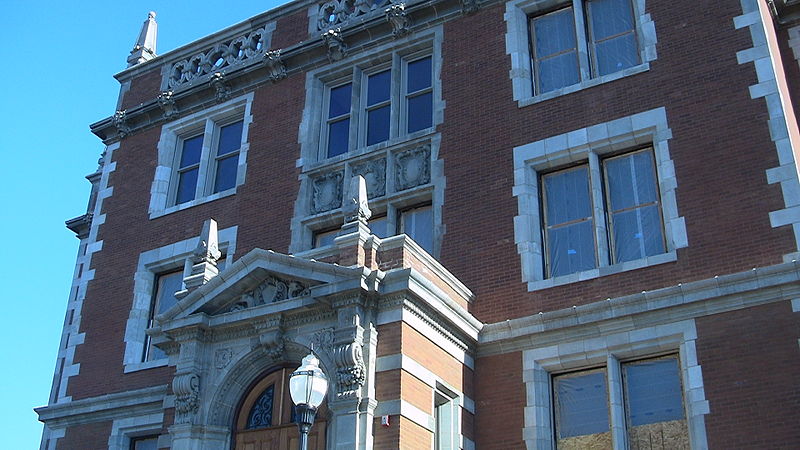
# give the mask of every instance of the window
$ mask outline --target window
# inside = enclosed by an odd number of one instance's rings
[[[174,293],[182,289],[183,279],[183,270],[166,273],[163,273],[156,276],[155,288],[153,294],[148,323],[148,328],[152,326],[155,316],[166,311],[176,304],[177,300]],[[160,349],[152,345],[150,337],[146,336],[145,352],[143,356],[143,361],[149,361],[166,358],[166,354]]]
[[[461,449],[460,422],[460,410],[459,397],[454,393],[437,382],[436,390],[434,392],[434,407],[433,411],[434,419],[434,450],[456,450]]]
[[[626,428],[629,447],[639,449],[662,448],[688,448],[688,429],[684,411],[678,357],[673,356],[622,363],[613,370],[621,369],[623,390],[614,392],[622,395],[622,399],[610,397],[609,379],[607,367],[554,376],[552,382],[557,448],[584,448],[613,449],[611,426]],[[610,412],[610,405],[622,405],[625,412],[624,417],[618,417]]]
[[[328,84],[325,89],[324,118],[322,134],[321,158],[330,158],[355,149],[388,141],[395,137],[403,136],[431,128],[433,124],[433,60],[431,55],[418,55],[402,56],[394,54],[389,66],[367,71],[357,68],[344,80]]]
[[[506,5],[505,19],[507,23],[506,52],[510,55],[512,68],[509,73],[512,80],[514,97],[523,106],[650,69],[648,63],[656,59],[656,45],[655,27],[649,15],[644,12],[645,2],[641,0],[511,0]]]
[[[592,177],[589,173],[600,173],[593,166],[597,158],[590,159],[589,163],[542,176],[545,239],[548,273],[551,278],[596,268],[598,264],[598,247],[608,245],[610,251],[602,256],[610,258],[611,265],[664,253],[665,249],[663,229],[652,149],[646,149],[602,160],[604,184]],[[593,198],[593,193],[600,188],[605,192],[605,198]],[[609,223],[596,224],[605,217]],[[599,241],[605,241],[608,228],[608,244]]]
[[[677,181],[667,145],[672,133],[667,126],[665,108],[660,108],[571,131],[514,148],[515,174],[514,196],[518,197],[519,215],[515,217],[515,240],[522,264],[522,275],[531,291],[675,261],[677,257],[676,249],[688,246],[684,217],[679,216],[676,197]]]
[[[246,156],[248,152],[248,126],[251,121],[250,106],[253,95],[249,94],[181,118],[163,126],[158,147],[158,164],[151,189],[150,218],[156,217],[235,193],[237,186],[243,183],[246,170]]]
[[[158,450],[158,436],[146,436],[144,437],[131,438],[130,450]]]
[[[239,155],[242,142],[243,121],[239,120],[223,125],[210,119],[205,122],[205,127],[203,133],[182,139],[180,143],[181,147],[180,151],[176,152],[177,162],[176,166],[177,170],[175,182],[175,204],[179,205],[207,195],[218,193],[235,187]]]
[[[536,85],[535,91],[540,94],[575,84],[581,81],[581,77],[594,78],[623,70],[638,64],[639,60],[632,9],[629,0],[585,0],[582,8],[570,6],[545,14],[532,17],[530,21],[530,29],[534,78]],[[584,46],[588,49],[588,59],[581,62],[581,55],[587,54],[578,50]],[[582,24],[586,23],[585,32]]]

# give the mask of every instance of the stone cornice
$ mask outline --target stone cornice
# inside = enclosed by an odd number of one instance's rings
[[[46,423],[49,428],[59,428],[82,424],[162,412],[168,385],[160,385],[140,389],[110,394],[68,402],[53,404],[35,409],[40,421]]]
[[[478,357],[524,350],[535,346],[540,346],[613,332],[622,332],[646,325],[675,322],[780,301],[785,301],[800,296],[800,264],[796,261],[784,263],[677,285],[616,298],[612,298],[588,304],[485,325],[480,333]]]

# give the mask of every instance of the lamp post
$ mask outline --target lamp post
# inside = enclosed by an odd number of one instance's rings
[[[289,386],[291,399],[296,406],[298,425],[300,435],[299,446],[300,450],[307,450],[308,433],[313,423],[317,409],[324,399],[328,388],[328,379],[319,367],[319,360],[312,354],[308,354],[302,361],[301,365],[290,375]]]

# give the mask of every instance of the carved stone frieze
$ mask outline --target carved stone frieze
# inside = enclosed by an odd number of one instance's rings
[[[270,276],[263,282],[253,290],[243,295],[242,301],[247,303],[248,306],[256,306],[304,296],[309,294],[309,288],[304,282],[293,280],[285,280],[274,276]]]
[[[426,144],[418,147],[395,154],[396,189],[399,191],[426,184],[430,182],[430,145]]]
[[[269,72],[269,78],[274,82],[286,78],[287,74],[286,67],[281,55],[281,49],[275,50],[264,53],[263,61]]]
[[[340,29],[331,29],[324,32],[321,36],[326,45],[328,58],[330,62],[339,61],[347,55],[348,48],[343,39]]]
[[[194,373],[184,373],[175,376],[172,383],[172,390],[176,397],[175,402],[175,424],[188,423],[192,423],[198,411],[200,402],[200,377]]]
[[[164,114],[164,118],[170,118],[174,116],[178,113],[178,109],[175,100],[173,91],[167,90],[168,91],[161,92],[158,97],[158,103]]]
[[[130,126],[127,123],[126,110],[117,110],[112,118],[112,121],[115,128],[116,128],[120,138],[123,138],[129,134],[131,130]]]
[[[353,164],[351,167],[352,176],[360,175],[365,179],[366,183],[368,198],[372,199],[385,195],[386,189],[386,158],[379,158]]]
[[[220,43],[185,60],[174,63],[171,68],[168,80],[168,87],[173,88],[212,76],[213,74],[229,67],[245,64],[258,61],[258,57],[266,51],[269,43],[270,32],[264,26],[247,34],[237,37],[226,42]]]
[[[317,26],[318,31],[324,31],[334,27],[347,25],[354,19],[367,15],[371,15],[390,2],[389,0],[330,0],[319,4]]]
[[[313,186],[312,213],[317,213],[332,210],[340,207],[342,203],[342,189],[343,171],[337,171],[324,174],[317,177],[312,180]]]
[[[217,101],[223,101],[229,98],[230,94],[230,88],[225,78],[224,72],[215,72],[212,76],[210,80],[210,85],[214,88],[216,92],[215,94]]]
[[[408,34],[411,23],[411,19],[405,10],[405,3],[398,3],[394,4],[391,4],[385,11],[386,20],[391,24],[393,31],[393,36],[396,38],[404,36]]]

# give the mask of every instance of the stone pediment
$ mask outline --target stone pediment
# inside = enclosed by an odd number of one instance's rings
[[[206,283],[190,293],[173,307],[155,318],[162,324],[199,313],[212,316],[254,308],[273,305],[276,312],[308,307],[317,301],[317,297],[353,286],[359,286],[363,271],[359,268],[350,268],[278,253],[269,250],[255,249],[244,256]]]

